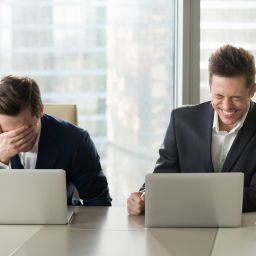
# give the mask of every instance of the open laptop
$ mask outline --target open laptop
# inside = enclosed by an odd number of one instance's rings
[[[67,203],[66,180],[66,175],[64,170],[49,169],[45,170],[36,169],[32,170],[32,169],[27,170],[21,169],[17,170],[14,169],[10,170],[0,170],[0,224],[66,224],[70,221],[73,214],[73,208],[68,210]]]
[[[188,173],[150,174],[146,175],[145,219],[145,226],[148,227],[237,227],[241,225],[243,193],[243,187],[244,173],[230,172],[228,173]]]

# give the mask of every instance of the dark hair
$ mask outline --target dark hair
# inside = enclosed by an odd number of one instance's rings
[[[41,112],[43,108],[39,87],[35,80],[27,77],[21,77],[9,75],[10,76],[6,76],[0,80],[0,114],[15,116],[19,114],[24,108],[30,108],[32,115],[39,118]]]
[[[213,75],[216,75],[226,77],[232,77],[242,75],[246,78],[246,86],[249,88],[254,85],[255,81],[255,66],[254,59],[253,55],[249,52],[242,48],[237,48],[229,44],[222,47],[217,50],[210,56],[209,61],[209,82],[211,86]]]

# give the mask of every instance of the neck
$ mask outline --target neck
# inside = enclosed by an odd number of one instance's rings
[[[234,124],[230,125],[223,124],[221,120],[219,119],[221,118],[218,118],[219,124],[219,130],[221,131],[225,131],[229,132],[231,130],[236,126],[239,121]]]

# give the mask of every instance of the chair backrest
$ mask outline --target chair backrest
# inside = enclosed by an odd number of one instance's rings
[[[47,103],[45,104],[44,105],[44,113],[48,113],[49,114],[60,118],[70,122],[76,125],[77,125],[78,120],[77,115],[77,106],[74,104],[63,104],[51,103]]]

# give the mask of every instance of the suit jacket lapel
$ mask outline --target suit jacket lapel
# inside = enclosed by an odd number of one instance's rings
[[[207,170],[205,169],[207,171],[212,172],[214,171],[211,154],[212,133],[212,128],[214,112],[212,107],[210,103],[207,106],[206,111],[204,111],[198,123],[198,127],[197,131],[198,133],[198,137],[202,139],[198,146],[202,148],[200,153],[201,155],[200,159],[205,162]]]
[[[242,127],[239,131],[237,135],[235,140],[232,145],[227,156],[223,166],[222,171],[231,171],[233,166],[239,158],[247,144],[248,144],[251,138],[255,133],[256,131],[256,107],[254,102],[251,102],[251,106],[249,110],[246,118]]]
[[[58,151],[58,149],[56,146],[55,140],[52,129],[50,127],[48,123],[49,121],[45,115],[41,119],[41,132],[39,140],[38,152],[36,164],[36,168],[39,169],[45,169],[54,168],[57,155]]]

